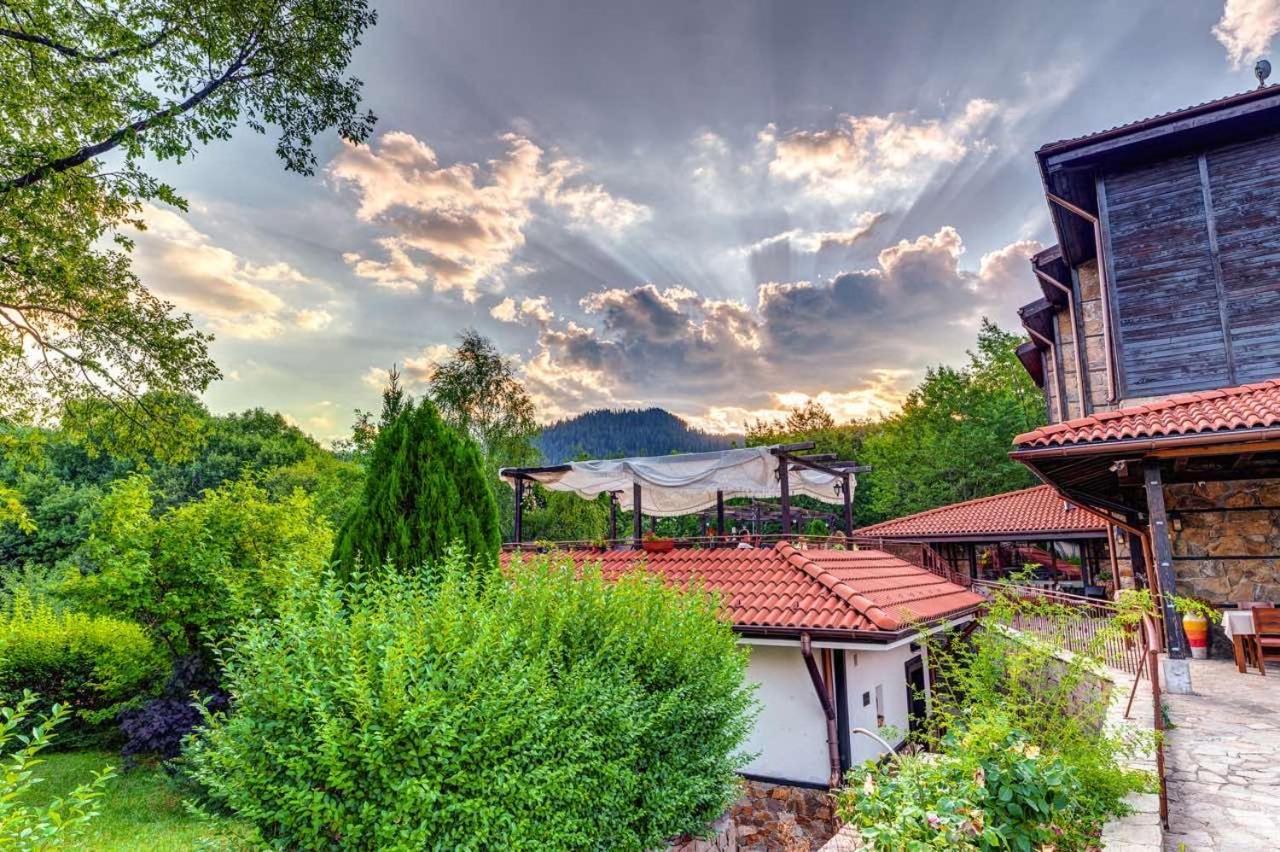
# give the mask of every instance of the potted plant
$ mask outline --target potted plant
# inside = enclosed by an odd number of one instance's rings
[[[650,531],[642,537],[642,546],[645,551],[649,553],[664,553],[672,551],[675,547],[675,540],[671,538],[658,538],[654,532]]]
[[[1209,640],[1209,624],[1219,622],[1222,617],[1221,612],[1204,601],[1195,598],[1175,596],[1171,596],[1175,608],[1182,616],[1182,622],[1193,659],[1207,659]]]

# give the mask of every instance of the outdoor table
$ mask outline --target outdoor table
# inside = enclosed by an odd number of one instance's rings
[[[1254,623],[1252,610],[1244,609],[1224,610],[1222,623],[1224,634],[1232,641],[1235,660],[1240,673],[1246,673],[1246,659],[1244,647],[1244,636],[1256,635],[1256,628]]]

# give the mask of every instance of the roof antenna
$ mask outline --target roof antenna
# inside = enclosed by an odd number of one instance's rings
[[[1259,88],[1266,88],[1266,80],[1270,75],[1272,69],[1270,62],[1266,59],[1260,59],[1255,63],[1254,70],[1255,75],[1259,81]]]

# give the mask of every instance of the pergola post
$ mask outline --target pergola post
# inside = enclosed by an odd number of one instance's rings
[[[778,476],[779,480],[781,516],[781,531],[784,536],[791,535],[791,512],[789,486],[790,459],[784,454],[779,454]]]
[[[845,530],[846,536],[852,537],[854,529],[853,522],[851,478],[851,474],[845,472],[842,479],[843,513]]]
[[[1170,658],[1185,659],[1187,654],[1179,619],[1172,598],[1175,593],[1175,581],[1172,563],[1173,558],[1159,460],[1144,461],[1144,483],[1147,499],[1150,535],[1155,573],[1158,581],[1167,650]]]
[[[524,499],[525,481],[523,477],[519,477],[515,479],[514,488],[514,541],[518,546],[522,541],[523,523],[523,505]]]
[[[642,546],[643,530],[643,518],[641,509],[642,491],[641,486],[638,481],[633,484],[633,545],[637,550]]]
[[[716,535],[721,536],[726,535],[725,520],[725,509],[723,491],[719,489],[716,494]]]
[[[618,498],[616,492],[609,492],[610,513],[609,520],[609,540],[612,542],[617,540],[618,534],[617,522],[618,520]]]

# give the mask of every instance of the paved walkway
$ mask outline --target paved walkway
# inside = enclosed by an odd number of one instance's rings
[[[1166,734],[1166,768],[1170,825],[1164,842],[1167,852],[1257,852],[1280,849],[1280,667],[1272,663],[1265,678],[1254,669],[1242,676],[1230,660],[1192,661],[1192,695],[1165,695],[1167,715],[1173,726]]]

